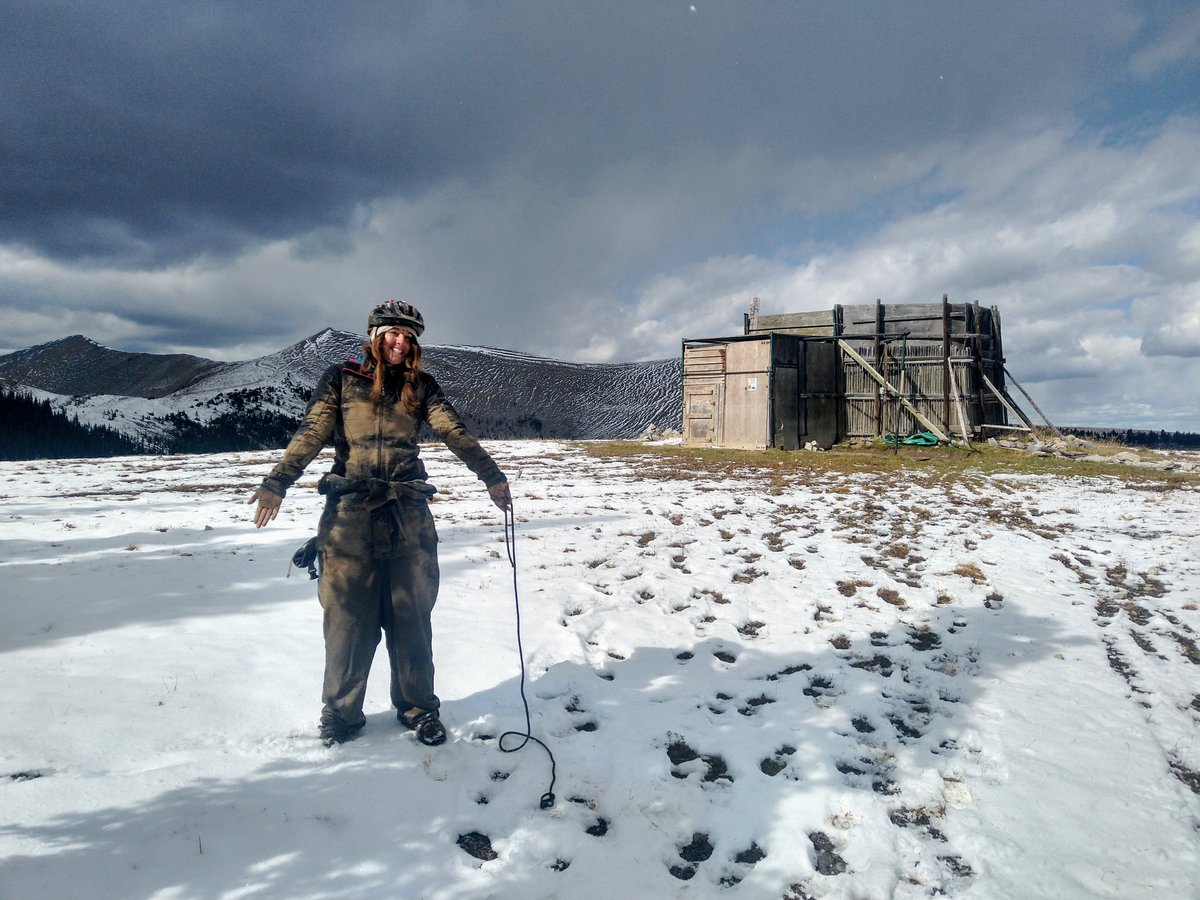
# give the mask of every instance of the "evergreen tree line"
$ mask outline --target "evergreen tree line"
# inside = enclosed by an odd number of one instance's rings
[[[166,418],[171,427],[163,452],[172,453],[211,453],[250,450],[278,449],[286,446],[298,424],[298,420],[276,412],[253,411],[224,412],[206,423],[197,422],[180,411]]]
[[[106,426],[81,424],[77,418],[53,407],[48,400],[36,400],[29,393],[0,384],[0,460],[19,460],[45,458],[89,458],[162,453],[202,453],[281,448],[285,446],[298,423],[296,419],[278,413],[250,410],[223,413],[206,423],[197,422],[182,412],[168,416],[169,429],[163,437],[132,438]]]
[[[39,458],[91,458],[141,454],[155,452],[154,448],[141,441],[130,438],[110,428],[81,424],[75,418],[53,408],[48,400],[37,400],[26,393],[0,384],[0,460],[21,460]]]
[[[1176,431],[1172,432],[1134,429],[1065,427],[1058,430],[1081,438],[1114,442],[1124,446],[1164,450],[1200,450],[1200,434]]]

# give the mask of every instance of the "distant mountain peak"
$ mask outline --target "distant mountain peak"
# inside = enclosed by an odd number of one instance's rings
[[[151,354],[116,350],[106,347],[83,335],[75,334],[0,357],[0,375],[47,392],[72,396],[103,394],[149,398],[159,398],[178,391],[202,376],[227,365],[204,358],[182,354]]]
[[[63,338],[40,345],[38,347],[49,349],[61,349],[79,346],[94,348],[109,349],[100,344],[89,337],[81,334],[74,334]]]

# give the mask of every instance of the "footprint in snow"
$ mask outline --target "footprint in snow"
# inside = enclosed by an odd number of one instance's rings
[[[750,847],[736,854],[733,861],[738,867],[752,867],[768,855],[760,848],[756,842],[752,842]],[[723,887],[733,887],[740,883],[743,879],[741,872],[730,872],[721,877],[719,884]]]
[[[775,752],[773,756],[765,758],[761,761],[759,767],[762,772],[768,776],[773,777],[784,771],[788,765],[788,761],[786,758],[795,754],[796,748],[790,745],[784,745]]]
[[[673,865],[668,868],[670,874],[680,880],[690,880],[696,873],[699,864],[709,859],[714,851],[709,835],[696,831],[688,844],[677,848],[679,857],[686,865]]]
[[[674,736],[667,748],[668,757],[673,766],[671,773],[673,777],[683,780],[690,778],[694,774],[701,773],[701,782],[706,783],[721,781],[734,782],[733,776],[728,772],[728,765],[724,758],[716,754],[701,754],[693,748],[682,737]]]

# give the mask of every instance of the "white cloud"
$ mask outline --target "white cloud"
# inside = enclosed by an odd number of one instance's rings
[[[667,165],[633,160],[601,170],[567,193],[530,172],[494,171],[487,179],[445,181],[417,196],[379,200],[364,208],[342,241],[324,245],[304,237],[264,245],[234,260],[133,272],[63,265],[11,250],[0,255],[1,295],[31,298],[4,311],[9,347],[17,348],[77,330],[116,347],[150,334],[162,320],[193,321],[208,343],[171,342],[171,348],[221,358],[247,357],[277,349],[327,325],[360,332],[368,306],[387,296],[404,296],[421,307],[430,323],[429,342],[488,344],[587,362],[676,356],[681,338],[736,334],[751,297],[760,297],[764,313],[821,309],[840,303],[933,301],[948,292],[953,302],[974,301],[1000,308],[1011,369],[1023,383],[1035,385],[1056,417],[1077,425],[1111,414],[1200,422],[1188,385],[1200,382],[1200,328],[1195,273],[1200,262],[1200,120],[1178,117],[1132,140],[1116,142],[1061,126],[890,154],[877,166],[825,158],[777,160],[751,143],[726,157],[690,151]],[[825,215],[854,220],[843,228],[829,227]]]
[[[1182,286],[1165,295],[1149,300],[1139,301],[1136,311],[1145,323],[1144,336],[1141,345],[1141,352],[1148,357],[1180,357],[1200,359],[1200,282],[1195,282],[1190,285]]]

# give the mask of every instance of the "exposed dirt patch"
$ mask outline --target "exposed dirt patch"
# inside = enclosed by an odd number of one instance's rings
[[[1090,562],[1084,560],[1080,561],[1072,558],[1063,553],[1054,553],[1050,558],[1060,563],[1075,574],[1079,581],[1084,584],[1093,584],[1097,581],[1096,577],[1084,570],[1084,565],[1090,565]]]
[[[837,854],[835,846],[828,836],[823,832],[812,832],[808,836],[816,852],[815,868],[820,874],[828,876],[837,875],[846,872],[847,865],[844,859]]]
[[[702,862],[710,858],[714,849],[707,834],[696,832],[689,843],[678,850],[680,858],[687,862]]]
[[[940,647],[941,643],[940,635],[926,627],[910,632],[910,636],[907,643],[917,651],[929,651]]]
[[[735,574],[732,580],[736,583],[740,583],[745,584],[750,583],[767,573],[752,567],[748,567],[740,572]]]
[[[1200,665],[1200,653],[1194,640],[1178,632],[1171,631],[1167,633],[1180,647],[1184,655],[1191,663]]]
[[[738,627],[737,631],[744,636],[750,638],[757,637],[759,632],[762,628],[766,627],[766,623],[756,620],[751,620]]]
[[[879,673],[885,677],[890,677],[893,671],[893,661],[885,655],[877,654],[870,658],[857,661],[849,664],[853,668]]]
[[[735,863],[746,865],[753,865],[766,858],[767,854],[755,843],[752,843],[750,847],[737,853],[734,858]]]
[[[781,760],[774,758],[765,758],[760,763],[759,767],[762,772],[767,775],[773,777],[777,775],[785,769],[787,765],[786,761]]]
[[[776,681],[781,677],[788,676],[799,672],[811,670],[812,666],[806,663],[794,665],[788,666],[776,673],[772,673],[764,678],[768,681]]]
[[[767,697],[766,695],[760,695],[749,700],[746,705],[740,708],[739,713],[745,716],[753,715],[758,708],[776,702],[774,698]]]
[[[891,811],[888,819],[899,828],[916,828],[935,840],[943,842],[947,840],[943,832],[933,824],[933,820],[943,818],[945,813],[944,807],[927,808],[923,806],[916,807],[900,807]]]
[[[896,715],[890,715],[887,720],[893,725],[902,742],[906,739],[916,739],[922,737],[922,732]]]
[[[705,770],[702,775],[702,782],[714,782],[720,780],[733,782],[733,776],[729,773],[726,761],[718,755],[712,754],[702,755],[690,746],[684,739],[676,737],[667,748],[668,757],[675,768],[671,773],[674,778],[685,779],[692,773],[681,771],[678,767],[698,759],[704,764]]]
[[[1138,693],[1146,693],[1133,683],[1138,674],[1127,661],[1116,646],[1115,641],[1110,639],[1106,639],[1106,657],[1111,668],[1125,680],[1132,690]]]
[[[707,597],[713,602],[719,604],[727,604],[731,601],[725,597],[722,592],[707,588],[698,590],[693,589],[691,595],[692,599],[703,599]]]
[[[829,679],[819,675],[813,677],[810,682],[808,687],[804,688],[803,693],[807,696],[818,698],[822,697],[832,690],[833,686],[833,682]]]
[[[1188,767],[1181,761],[1176,758],[1171,758],[1169,762],[1172,773],[1190,789],[1194,793],[1200,794],[1200,773]]]
[[[1157,651],[1152,643],[1141,633],[1132,629],[1129,634],[1137,646],[1149,655],[1157,655]]]
[[[1076,527],[1066,522],[1057,524],[1035,521],[1043,514],[1038,510],[1030,510],[1016,504],[1006,504],[1002,506],[994,506],[985,512],[985,519],[1007,529],[1017,532],[1025,531],[1047,540],[1052,540],[1074,531]]]
[[[479,832],[469,832],[458,836],[457,843],[468,855],[483,861],[489,861],[497,859],[498,855],[492,847],[489,837]]]

